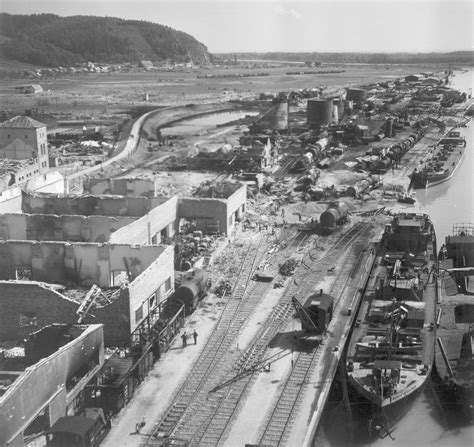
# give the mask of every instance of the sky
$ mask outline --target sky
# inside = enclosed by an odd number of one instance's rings
[[[470,0],[463,1],[437,0],[376,0],[288,1],[280,2],[243,0],[239,1],[221,0],[206,1],[192,0],[183,1],[143,0],[0,0],[1,11],[13,14],[55,13],[62,16],[79,15],[104,16],[143,20],[159,23],[188,33],[207,46],[210,53],[229,52],[268,52],[272,51],[293,52],[343,52],[348,51],[371,52],[421,52],[466,50],[473,49],[473,28],[474,2]]]

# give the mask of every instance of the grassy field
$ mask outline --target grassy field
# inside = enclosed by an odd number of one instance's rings
[[[389,66],[348,65],[337,69],[345,69],[343,73],[303,75],[293,74],[289,76],[285,73],[301,70],[298,68],[286,67],[254,70],[260,72],[267,72],[269,76],[255,77],[198,79],[197,75],[241,73],[253,73],[248,69],[200,69],[177,72],[153,72],[101,73],[81,74],[49,79],[21,80],[0,80],[0,97],[2,108],[20,113],[29,108],[38,108],[46,112],[97,113],[110,113],[141,105],[181,105],[189,103],[212,102],[220,102],[232,99],[251,97],[262,92],[275,92],[306,88],[356,85],[392,79],[411,73],[439,70],[439,67],[397,65]],[[30,83],[39,83],[45,91],[36,95],[17,93],[15,87]],[[144,101],[147,94],[149,101]]]

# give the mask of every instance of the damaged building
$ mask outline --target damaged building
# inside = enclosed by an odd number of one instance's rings
[[[122,179],[89,182],[86,186],[100,193],[130,192],[143,195],[92,195],[74,196],[21,192],[21,213],[5,213],[0,216],[0,305],[3,310],[0,316],[0,341],[21,340],[51,324],[102,323],[105,345],[115,350],[88,390],[88,400],[113,413],[119,411],[133,395],[133,391],[163,352],[167,350],[172,340],[184,323],[186,307],[172,298],[175,290],[175,249],[172,238],[189,222],[196,232],[230,235],[245,211],[246,187],[239,183],[210,184],[202,186],[193,197],[156,197],[155,183]]]
[[[87,325],[75,324],[71,325],[55,324],[43,328],[31,334],[26,340],[23,346],[3,350],[0,359],[0,446],[23,446],[51,427],[60,418],[67,415],[71,416],[81,414],[84,410],[84,390],[88,383],[100,370],[104,364],[103,326],[99,324]]]

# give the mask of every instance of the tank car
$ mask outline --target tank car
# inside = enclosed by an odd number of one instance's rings
[[[348,205],[344,202],[337,202],[329,205],[327,209],[321,214],[320,219],[320,227],[323,233],[331,233],[336,229],[338,225],[344,224],[348,219],[349,209]]]
[[[192,313],[196,308],[199,302],[203,299],[210,287],[210,278],[208,272],[201,269],[196,269],[187,275],[186,275],[180,285],[176,289],[172,299],[179,303],[185,305],[186,314]]]

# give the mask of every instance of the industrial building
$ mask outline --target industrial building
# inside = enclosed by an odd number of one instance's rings
[[[30,335],[22,346],[3,351],[0,360],[0,446],[24,446],[38,434],[50,428],[61,416],[81,414],[84,410],[84,389],[94,375],[102,368],[104,361],[103,327],[99,324],[88,325],[74,324],[70,325],[54,324],[43,328]]]
[[[49,170],[49,160],[47,138],[46,125],[26,116],[17,116],[0,124],[0,159],[23,160],[32,160],[31,164],[36,168],[29,174],[33,174],[35,169],[40,174]]]

